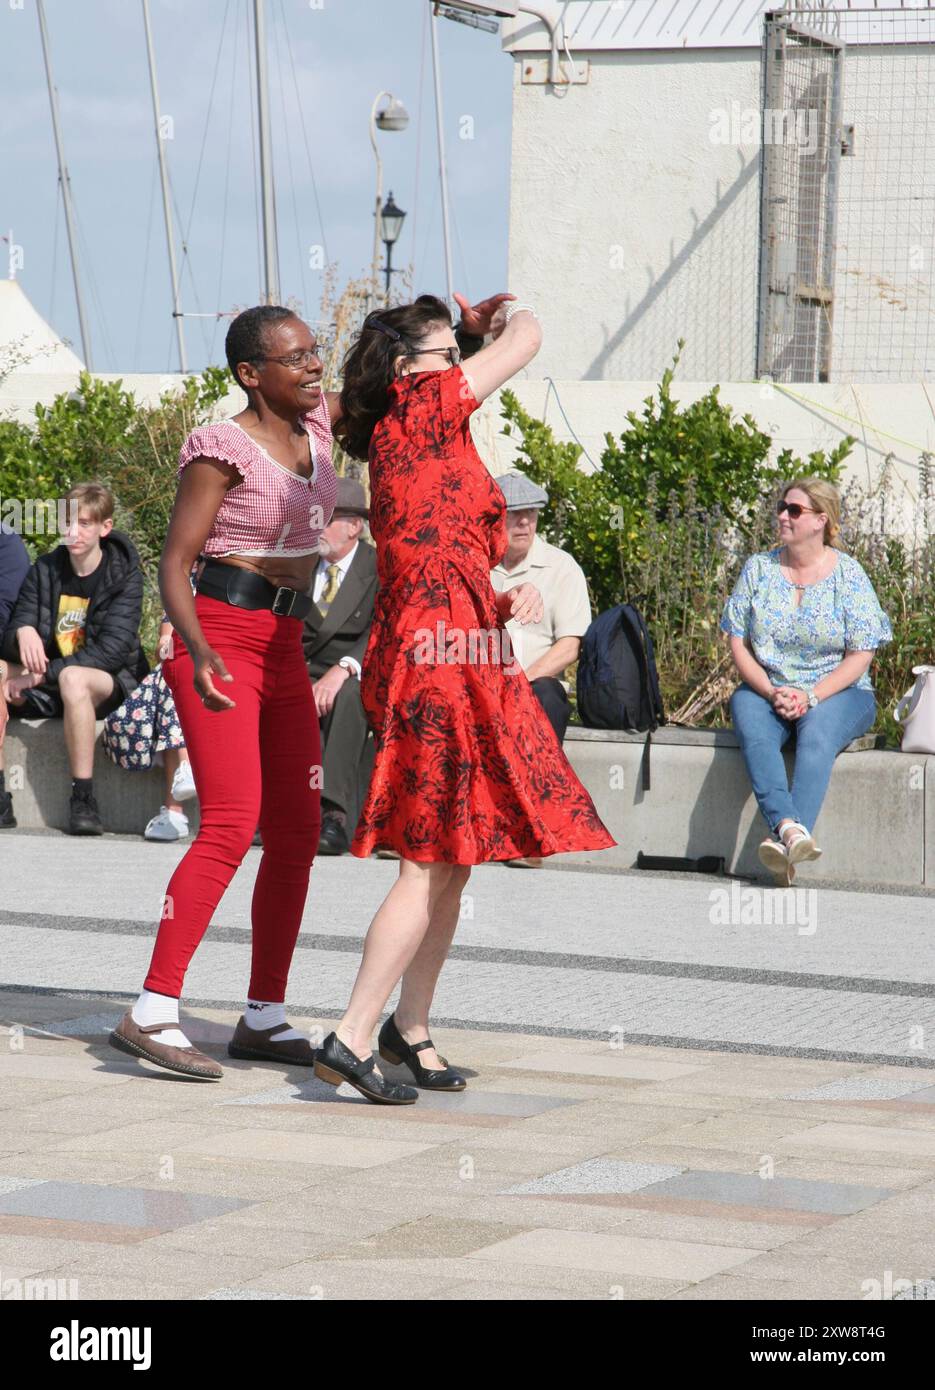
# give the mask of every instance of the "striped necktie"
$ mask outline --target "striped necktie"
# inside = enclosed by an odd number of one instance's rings
[[[331,563],[326,570],[326,584],[321,596],[317,602],[317,606],[322,615],[326,614],[340,587],[339,578],[340,568],[337,563]]]

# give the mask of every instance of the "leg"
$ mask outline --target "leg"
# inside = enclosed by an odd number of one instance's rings
[[[232,616],[220,632],[212,621],[205,636],[222,655],[234,681],[223,688],[235,702],[234,708],[215,712],[205,708],[193,685],[193,664],[187,652],[163,667],[175,701],[199,791],[201,814],[200,831],[168,882],[164,908],[144,989],[178,999],[187,967],[210,922],[216,908],[253,840],[261,798],[260,756],[258,734],[262,664],[255,650],[239,652],[235,626],[250,619],[231,607]]]
[[[72,777],[86,779],[93,777],[96,708],[112,697],[115,691],[114,678],[107,672],[96,668],[79,666],[66,666],[59,675],[58,686],[62,701],[65,737]]]
[[[275,1003],[284,1002],[288,975],[306,901],[311,867],[318,844],[320,825],[320,750],[318,717],[298,637],[279,657],[274,688],[261,705],[259,728],[262,798],[259,819],[263,853],[254,889],[252,908],[252,962],[249,999]]]
[[[347,1009],[335,1031],[340,1040],[360,1057],[365,1058],[371,1054],[370,1039],[390,994],[409,967],[422,944],[437,906],[448,885],[456,866],[438,863],[423,863],[401,859],[398,879],[378,910],[368,931],[361,962]]]
[[[561,744],[563,742],[571,711],[570,705],[566,691],[560,680],[552,677],[538,677],[530,683],[533,691],[543,708]]]
[[[876,712],[876,702],[872,691],[852,686],[823,700],[799,719],[797,727],[795,762],[791,797],[799,809],[801,822],[811,833],[817,819],[830,780],[833,764],[838,753],[852,740],[872,727]]]
[[[790,794],[781,750],[791,735],[792,725],[775,713],[767,700],[743,683],[733,694],[730,701],[731,721],[738,739],[758,806],[772,833],[776,832],[781,822],[787,819],[798,820],[793,798]]]
[[[440,971],[446,959],[459,921],[462,893],[471,873],[471,866],[453,865],[446,885],[438,898],[422,940],[403,977],[399,1000],[394,1015],[397,1028],[410,1045],[429,1037],[429,1014]],[[435,1049],[426,1049],[418,1055],[422,1065],[430,1069],[440,1069],[442,1064]]]
[[[369,730],[361,699],[359,680],[352,675],[340,689],[331,710],[321,724],[323,780],[322,799],[346,817],[355,801],[358,773]]]

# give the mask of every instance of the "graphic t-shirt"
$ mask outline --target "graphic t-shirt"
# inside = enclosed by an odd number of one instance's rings
[[[64,657],[70,656],[85,646],[88,608],[104,574],[103,556],[96,569],[85,577],[72,573],[64,579],[55,625],[54,636],[60,655]]]

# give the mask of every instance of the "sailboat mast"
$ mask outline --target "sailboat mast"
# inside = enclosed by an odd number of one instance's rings
[[[454,306],[449,216],[449,204],[445,148],[441,82],[437,30],[437,18],[434,8],[430,16],[431,41],[432,51],[439,171],[442,211],[443,242],[447,295],[447,300],[450,308]]]
[[[91,345],[80,282],[77,252],[77,242],[69,178],[66,166],[59,114],[57,93],[53,82],[43,0],[37,0],[37,9],[51,111],[60,182],[62,189],[65,216],[83,354],[87,371],[92,371]]]
[[[267,304],[278,304],[280,300],[278,250],[269,119],[265,16],[265,0],[254,0],[254,6],[260,163],[265,281],[265,299]]]
[[[142,0],[143,15],[148,57],[157,152],[160,175],[172,292],[173,314],[175,322],[181,373],[188,372],[182,318],[179,301],[179,284],[176,262],[167,170],[162,134],[160,130],[160,113],[156,70],[149,11],[149,0]]]

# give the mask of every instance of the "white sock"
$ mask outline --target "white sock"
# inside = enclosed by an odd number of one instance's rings
[[[144,1027],[163,1022],[167,1025],[165,1029],[146,1035],[160,1044],[177,1047],[189,1047],[193,1045],[178,1026],[179,1020],[179,999],[143,989],[136,1003],[131,1010],[131,1017],[138,1026]]]
[[[247,1026],[255,1030],[265,1030],[278,1026],[285,1026],[287,1022],[284,1003],[275,1003],[255,1000],[248,998],[244,1012],[244,1016]],[[308,1040],[306,1035],[294,1029],[289,1028],[275,1035],[274,1042],[302,1039]]]

